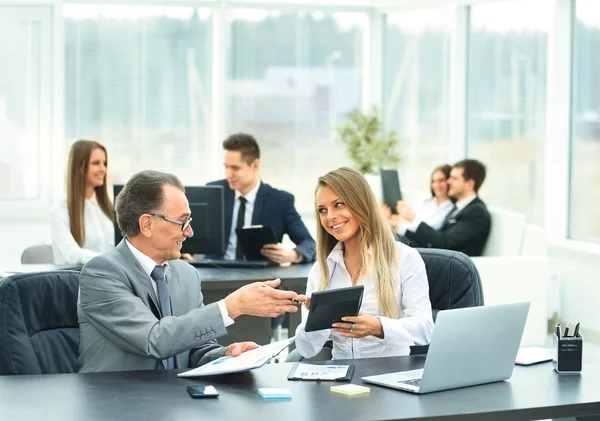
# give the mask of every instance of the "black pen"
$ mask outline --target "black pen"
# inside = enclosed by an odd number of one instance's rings
[[[563,336],[566,337],[568,337],[569,327],[569,323],[567,323],[567,325],[565,329],[564,334]]]
[[[575,327],[573,338],[574,336],[575,338],[579,336],[579,330],[580,322],[578,322]]]
[[[560,325],[558,324],[555,329],[556,331],[555,333],[558,339],[560,339]]]

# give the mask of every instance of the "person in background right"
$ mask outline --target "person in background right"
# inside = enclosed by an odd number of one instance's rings
[[[452,167],[446,163],[435,168],[432,173],[430,183],[431,197],[423,201],[420,207],[416,210],[416,214],[424,222],[434,229],[439,230],[447,215],[454,209],[454,205],[448,194],[449,187],[448,181]],[[408,222],[400,218],[403,208],[408,204],[403,201],[398,201],[396,214],[392,213],[390,208],[386,203],[382,207],[382,211],[385,218],[395,231],[399,233],[402,228],[406,229]]]
[[[413,247],[421,247],[445,249],[459,251],[471,256],[480,256],[486,243],[491,227],[491,218],[485,203],[479,198],[477,194],[486,176],[486,168],[480,161],[472,159],[465,159],[454,164],[448,181],[450,198],[455,201],[455,209],[449,213],[442,223],[440,229],[436,230],[417,216],[411,206],[405,203],[401,210],[400,217],[410,223],[400,229],[399,234],[405,237]]]

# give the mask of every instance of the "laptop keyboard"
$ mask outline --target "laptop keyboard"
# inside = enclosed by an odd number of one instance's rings
[[[421,378],[416,378],[418,379],[414,379],[399,381],[398,383],[414,386],[420,386]]]

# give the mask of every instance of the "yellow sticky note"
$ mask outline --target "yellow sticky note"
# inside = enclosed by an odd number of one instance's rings
[[[347,385],[336,386],[332,386],[329,390],[333,393],[340,394],[346,396],[354,396],[366,394],[370,394],[370,388],[353,384],[345,384]]]

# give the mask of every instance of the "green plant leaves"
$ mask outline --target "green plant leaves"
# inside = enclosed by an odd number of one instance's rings
[[[340,140],[347,145],[347,153],[354,164],[354,168],[364,174],[376,174],[382,168],[396,166],[402,161],[398,150],[399,140],[397,133],[393,129],[385,133],[383,123],[378,108],[373,105],[366,114],[360,110],[352,110],[346,114],[347,122],[337,127],[336,132]]]

